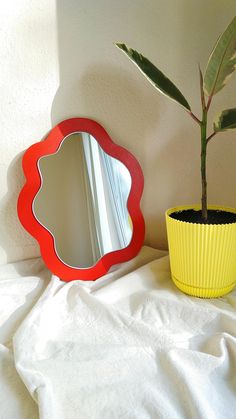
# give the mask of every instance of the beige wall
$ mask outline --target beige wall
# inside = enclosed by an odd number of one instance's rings
[[[6,26],[3,41],[5,52],[1,58],[1,64],[5,69],[3,83],[4,91],[3,96],[4,108],[0,115],[4,129],[1,133],[1,154],[4,158],[1,180],[3,187],[1,207],[1,225],[5,225],[1,237],[2,261],[38,255],[38,248],[19,225],[15,211],[16,197],[23,182],[18,155],[29,145],[43,137],[47,130],[61,120],[72,116],[85,116],[96,120],[104,126],[115,141],[124,146],[136,155],[144,171],[145,185],[142,206],[146,221],[146,243],[161,248],[166,248],[164,212],[167,207],[179,204],[198,202],[200,198],[199,155],[199,129],[181,108],[156,92],[120,51],[113,46],[113,41],[124,41],[147,56],[174,81],[189,101],[194,111],[199,115],[198,62],[204,67],[215,40],[236,13],[236,0],[119,0],[58,0],[57,3],[32,0],[13,0],[6,7],[3,1],[0,8],[7,8],[7,20],[2,18]],[[236,206],[236,131],[218,135],[209,147],[208,168],[209,202]],[[212,107],[212,114],[224,108],[236,106],[236,76],[233,76],[227,87],[217,95]]]

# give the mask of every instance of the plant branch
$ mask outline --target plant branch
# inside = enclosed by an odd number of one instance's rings
[[[218,133],[215,131],[206,139],[207,145],[208,143],[211,139],[212,138]]]
[[[207,111],[208,111],[211,104],[211,103],[213,96],[211,96],[213,95],[209,96],[208,102],[206,107]]]
[[[201,124],[201,122],[190,110],[189,114],[200,126]]]

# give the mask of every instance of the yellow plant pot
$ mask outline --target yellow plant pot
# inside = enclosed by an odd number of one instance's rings
[[[199,224],[177,220],[170,217],[170,214],[179,211],[189,209],[200,210],[200,205],[190,206],[180,206],[166,210],[166,220],[170,260],[172,278],[177,287],[185,293],[198,297],[211,298],[218,297],[228,293],[233,289],[236,283],[236,223],[215,225],[211,224]],[[211,205],[207,208],[212,209],[216,209],[236,213],[236,209],[220,207]]]

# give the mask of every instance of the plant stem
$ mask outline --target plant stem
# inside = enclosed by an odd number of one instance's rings
[[[201,132],[201,169],[202,189],[202,217],[204,221],[206,221],[208,216],[207,211],[207,191],[206,170],[206,161],[207,141],[207,110],[204,106],[202,111]]]
[[[211,96],[213,95],[209,96],[208,102],[206,107],[207,111],[208,111],[211,104],[211,103],[213,96]]]
[[[207,145],[208,143],[211,139],[212,138],[218,133],[214,131],[207,139]]]
[[[194,115],[190,110],[189,115],[200,125],[201,125],[201,121],[195,116],[197,115]]]

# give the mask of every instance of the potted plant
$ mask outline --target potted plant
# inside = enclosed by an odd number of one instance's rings
[[[207,135],[208,113],[214,95],[222,89],[236,68],[236,16],[232,21],[217,41],[209,58],[204,76],[199,65],[200,92],[202,111],[201,119],[197,117],[192,111],[188,102],[176,86],[155,66],[146,58],[135,50],[122,43],[116,43],[117,47],[122,50],[152,84],[159,91],[181,105],[184,109],[200,128],[201,152],[201,180],[202,190],[201,205],[183,206],[172,208],[166,211],[166,220],[172,279],[179,289],[190,295],[207,298],[221,296],[231,291],[236,283],[236,209],[219,206],[208,205],[207,198],[206,160],[208,143],[213,140],[217,133],[227,130],[236,128],[236,108],[223,110],[213,124],[213,130],[211,134]]]

